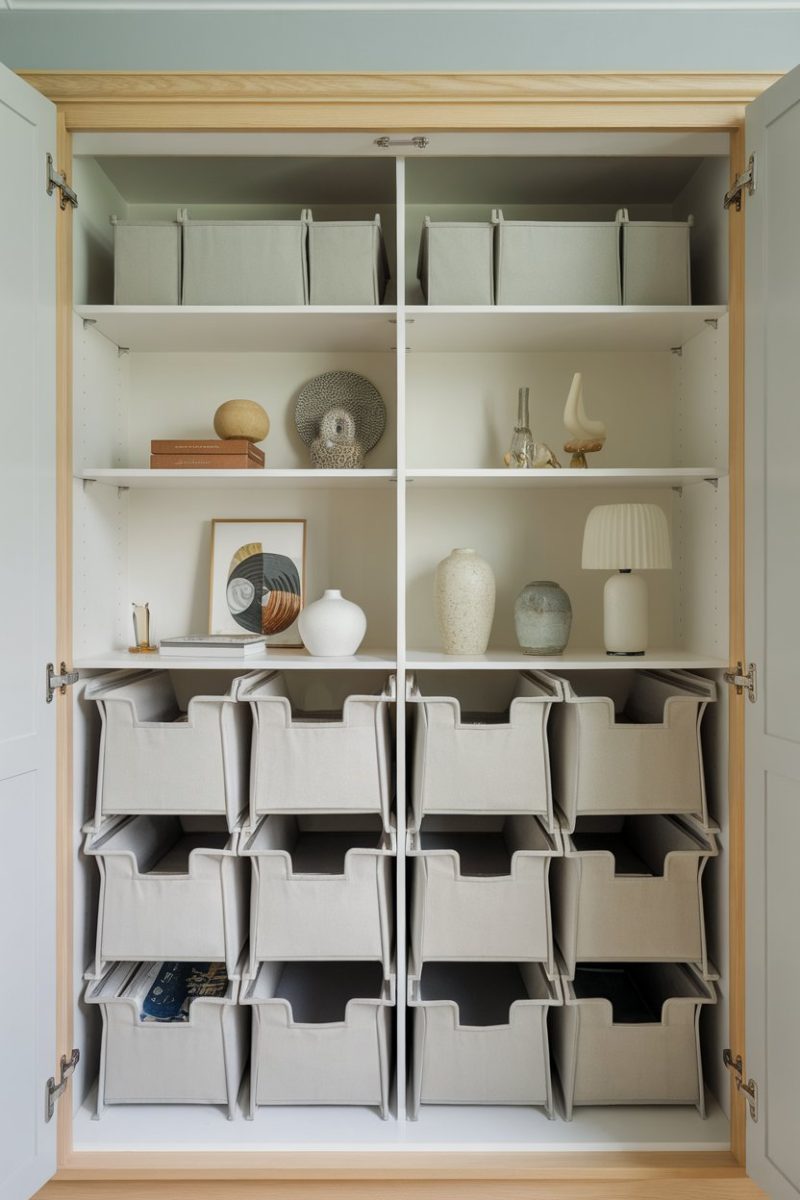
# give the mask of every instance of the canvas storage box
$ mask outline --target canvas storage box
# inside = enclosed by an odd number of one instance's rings
[[[556,676],[564,688],[564,702],[554,706],[550,724],[550,740],[554,798],[572,831],[577,817],[584,815],[635,813],[689,813],[708,827],[708,820],[701,740],[701,721],[707,705],[716,699],[715,682],[682,671],[620,670],[597,670]]]
[[[94,975],[100,977],[110,962],[135,960],[222,961],[232,976],[247,937],[249,906],[249,866],[237,853],[239,835],[223,829],[197,828],[198,819],[141,815],[112,818],[97,832],[87,833],[84,851],[96,859],[100,874],[100,888]]]
[[[98,704],[102,721],[94,829],[109,815],[148,813],[164,815],[219,815],[227,818],[229,828],[233,828],[247,803],[251,726],[250,707],[235,700],[236,680],[229,685],[224,674],[212,671],[202,673],[203,693],[189,696],[180,693],[192,684],[190,672],[145,670],[103,676],[87,685],[85,696]],[[225,688],[221,694],[213,694],[213,687]]]
[[[665,963],[611,966],[578,966],[574,981],[563,980],[564,1005],[554,1013],[552,1038],[555,1061],[563,1089],[566,1120],[571,1120],[574,1105],[693,1104],[704,1118],[705,1105],[698,1022],[704,1005],[716,1003],[715,987],[689,965]]]
[[[554,973],[552,924],[548,881],[553,857],[561,852],[558,833],[549,834],[535,816],[520,815],[485,817],[424,817],[420,831],[408,833],[408,852],[412,862],[411,944],[414,961],[536,961],[544,963],[549,976]]]
[[[114,303],[118,305],[178,305],[181,301],[182,244],[181,224],[177,221],[144,222],[122,221],[112,216],[114,248]]]
[[[388,1119],[392,1019],[395,1002],[395,977],[384,978],[380,963],[291,963],[269,962],[261,965],[255,978],[247,983],[243,991],[243,1003],[253,1007],[250,1094],[250,1116],[258,1105],[305,1105],[320,1104],[376,1106],[384,1119]]]
[[[304,712],[294,709],[282,674],[267,671],[242,687],[239,695],[250,702],[253,716],[253,744],[250,801],[250,826],[255,827],[260,816],[273,812],[312,813],[381,813],[384,827],[388,829],[391,798],[391,747],[387,701],[391,698],[391,687],[376,695],[349,695],[337,711]]]
[[[417,274],[426,302],[430,305],[492,305],[494,301],[494,230],[491,222],[434,222],[425,216],[421,237],[418,260]]]
[[[261,221],[185,220],[183,228],[183,282],[182,297],[184,305],[245,306],[290,306],[308,304],[307,223],[302,213],[299,220]]]
[[[142,1021],[142,1003],[162,964],[122,962],[113,964],[101,979],[88,981],[83,999],[101,1007],[102,1033],[96,1112],[99,1117],[107,1105],[133,1103],[168,1103],[225,1105],[229,1119],[233,1119],[249,1047],[247,1010],[238,1005],[239,979],[231,977],[224,997],[196,997],[190,1002],[188,1020],[172,1022]]]
[[[629,221],[626,209],[620,212],[622,239],[622,302],[627,305],[685,306],[691,304],[691,282],[690,243],[693,218],[680,222],[650,221]]]
[[[379,305],[383,300],[390,274],[379,214],[371,221],[334,221],[314,222],[309,212],[308,220],[309,300],[312,305]]]
[[[413,1015],[411,1116],[416,1119],[420,1104],[487,1104],[543,1106],[548,1116],[554,1115],[548,1039],[548,1014],[551,1007],[561,1003],[560,981],[548,980],[541,966],[534,963],[432,963],[424,965],[420,975],[409,974],[409,1001]]]
[[[395,831],[383,831],[379,818],[272,815],[263,818],[253,834],[242,842],[241,853],[251,859],[253,872],[251,900],[251,974],[256,974],[256,963],[261,960],[368,959],[379,960],[388,974],[392,945],[393,909],[393,877],[396,849]]]
[[[615,222],[506,221],[498,209],[493,218],[496,224],[496,292],[498,305],[619,305],[621,301],[620,256],[620,226]]]
[[[672,816],[654,815],[584,819],[573,833],[564,832],[564,857],[555,862],[551,874],[556,942],[570,977],[574,974],[576,962],[622,962],[645,961],[698,963],[703,974],[709,975],[703,906],[702,877],[709,858],[717,854],[715,836]]]
[[[454,673],[447,681],[454,694],[445,696],[425,695],[420,679],[409,681],[409,699],[416,702],[412,791],[414,828],[418,828],[424,814],[483,814],[491,815],[522,813],[541,816],[549,830],[553,828],[547,725],[550,708],[560,695],[559,685],[546,675],[534,671],[516,674],[503,712],[467,712],[459,694],[466,685],[460,673]]]

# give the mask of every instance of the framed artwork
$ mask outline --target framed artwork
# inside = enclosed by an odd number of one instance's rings
[[[305,574],[306,521],[302,519],[213,519],[212,524],[209,619],[210,634],[243,633],[265,634],[268,638],[268,645],[298,648],[302,646],[296,626],[296,619],[304,604]]]

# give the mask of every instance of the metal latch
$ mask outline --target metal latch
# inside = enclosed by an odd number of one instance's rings
[[[60,206],[62,210],[66,208],[68,204],[75,208],[79,207],[77,194],[69,185],[63,172],[58,172],[55,167],[52,155],[47,153],[47,165],[46,186],[48,195],[52,195],[57,188],[60,192]]]
[[[52,1119],[55,1109],[55,1105],[66,1089],[69,1078],[73,1075],[80,1059],[80,1053],[78,1049],[72,1049],[69,1059],[63,1054],[60,1061],[60,1071],[58,1084],[53,1076],[47,1081],[46,1086],[45,1117],[48,1122]]]
[[[394,147],[411,146],[421,150],[426,148],[430,143],[430,139],[425,136],[414,136],[408,139],[393,139],[388,135],[382,135],[374,140],[374,144],[379,147],[384,149]]]
[[[742,195],[745,189],[750,196],[756,191],[756,162],[755,155],[750,155],[747,169],[736,177],[732,186],[726,193],[723,201],[724,209],[728,210],[731,206],[735,206],[736,211],[741,211],[742,203]]]
[[[726,1048],[723,1052],[723,1062],[726,1068],[733,1073],[737,1091],[747,1097],[751,1119],[756,1123],[758,1119],[758,1089],[755,1080],[751,1077],[745,1084],[744,1077],[744,1068],[742,1056],[739,1054],[734,1057],[730,1049]]]
[[[737,695],[741,695],[745,689],[750,702],[755,703],[757,699],[757,676],[756,665],[751,662],[748,666],[746,674],[742,662],[738,660],[735,670],[724,672],[723,678],[729,684],[735,688]]]
[[[51,704],[56,690],[65,695],[67,687],[76,684],[79,680],[79,671],[67,671],[65,661],[60,663],[60,673],[55,675],[53,663],[48,663],[46,669],[46,702]]]

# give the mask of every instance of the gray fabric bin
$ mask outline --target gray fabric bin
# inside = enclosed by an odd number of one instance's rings
[[[122,221],[112,216],[114,244],[114,304],[119,305],[178,305],[181,301],[182,243],[181,225],[177,221],[151,222]]]
[[[615,222],[505,221],[501,211],[496,211],[493,218],[496,225],[496,249],[497,304],[506,306],[549,305],[619,306],[622,298],[620,272],[620,226]]]
[[[431,305],[476,305],[485,306],[494,304],[494,231],[491,222],[433,222],[427,216],[423,224],[418,259],[417,276],[427,303]]]
[[[311,305],[378,305],[382,303],[390,274],[379,214],[371,221],[346,221],[314,222],[309,212],[308,220],[309,299]]]
[[[693,217],[684,222],[629,221],[624,209],[621,214],[622,246],[622,302],[627,305],[685,306],[691,304],[691,280],[690,243]]]
[[[298,221],[221,221],[185,220],[183,230],[183,280],[182,299],[184,305],[245,306],[298,306],[308,304],[307,223],[302,215]]]

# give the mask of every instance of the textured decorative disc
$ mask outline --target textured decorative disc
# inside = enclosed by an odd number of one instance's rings
[[[299,573],[293,561],[282,554],[264,553],[261,543],[250,543],[240,547],[234,555],[229,568],[226,595],[229,610],[235,622],[249,633],[274,635],[287,629],[297,617],[302,607]]]
[[[297,402],[295,414],[295,424],[304,443],[309,447],[318,435],[320,422],[325,413],[333,408],[343,409],[351,414],[355,423],[356,438],[366,453],[376,445],[385,431],[386,419],[386,409],[380,393],[369,380],[359,374],[347,371],[332,371],[320,375],[308,381],[301,390]]]

